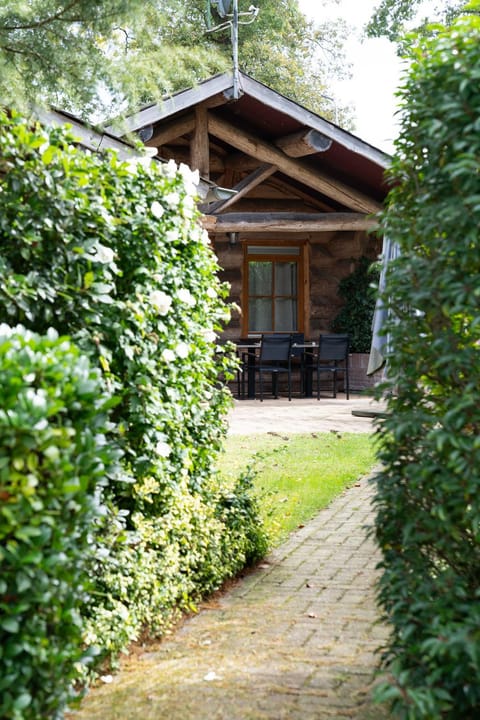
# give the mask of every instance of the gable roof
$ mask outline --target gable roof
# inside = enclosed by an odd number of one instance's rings
[[[271,127],[270,119],[276,119],[275,124],[294,126],[307,126],[327,136],[347,150],[373,161],[385,169],[389,163],[391,156],[315,113],[275,91],[240,71],[240,97],[236,100],[235,114],[247,117],[251,121],[261,119],[263,125]],[[218,95],[224,95],[224,103],[234,100],[233,74],[228,72],[214,76],[192,88],[178,92],[158,103],[147,105],[137,113],[125,119],[122,123],[120,133],[119,127],[114,124],[106,128],[107,132],[114,135],[124,135],[130,132],[134,132],[189,109],[202,102],[207,101]],[[259,116],[256,111],[260,105],[263,113]]]
[[[149,105],[123,121],[121,129],[114,125],[107,127],[105,131],[118,137],[147,128],[151,129],[164,127],[167,122],[186,117],[197,106],[201,104],[212,110],[217,118],[246,130],[254,136],[275,144],[283,137],[305,130],[312,130],[332,142],[328,150],[310,154],[306,163],[313,168],[321,167],[323,171],[364,191],[379,203],[383,202],[387,189],[383,175],[391,160],[389,155],[335,124],[302,106],[243,73],[239,73],[240,92],[238,98],[234,97],[233,73],[224,73],[212,77],[192,88],[176,93],[162,102]]]

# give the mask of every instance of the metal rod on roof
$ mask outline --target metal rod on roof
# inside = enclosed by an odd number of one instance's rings
[[[233,0],[233,20],[231,28],[232,48],[233,70],[233,99],[236,100],[240,98],[240,81],[239,72],[238,49],[238,0]]]
[[[246,12],[239,12],[238,7],[238,0],[233,0],[232,10],[232,14],[228,13],[230,6],[231,0],[222,0],[221,2],[214,0],[217,7],[217,11],[222,18],[231,18],[213,27],[209,27],[207,32],[213,32],[223,30],[230,26],[232,47],[233,73],[233,99],[238,100],[241,96],[241,90],[239,66],[238,52],[239,48],[238,34],[239,24],[245,25],[253,23],[258,15],[259,9],[252,4]],[[242,16],[242,20],[238,19]]]

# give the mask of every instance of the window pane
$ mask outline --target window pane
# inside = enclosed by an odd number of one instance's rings
[[[269,331],[273,330],[272,315],[272,299],[260,298],[254,299],[250,298],[249,303],[249,331]]]
[[[297,262],[275,262],[275,295],[288,295],[292,296],[297,294]]]
[[[272,262],[264,262],[254,261],[249,263],[249,295],[272,295]]]
[[[275,301],[275,325],[274,330],[279,332],[286,331],[297,331],[297,303],[295,298],[289,299],[283,299],[277,298]]]

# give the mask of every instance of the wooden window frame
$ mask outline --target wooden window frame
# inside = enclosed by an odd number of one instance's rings
[[[246,338],[263,334],[259,331],[249,331],[249,269],[248,265],[250,260],[271,262],[280,261],[295,261],[298,267],[297,288],[297,332],[308,333],[307,309],[305,301],[306,297],[307,257],[307,249],[304,242],[268,241],[257,240],[243,242],[242,322],[242,337]],[[249,254],[249,248],[256,246],[278,248],[295,248],[296,254],[278,254],[266,252],[261,254]],[[265,334],[276,332],[264,330]]]

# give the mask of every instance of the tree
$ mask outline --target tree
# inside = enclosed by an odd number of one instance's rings
[[[164,95],[190,86],[214,74],[231,68],[231,43],[229,30],[208,32],[208,0],[151,0],[142,3],[138,0],[72,0],[66,3],[59,0],[8,0],[0,9],[0,96],[4,104],[20,106],[32,101],[48,103],[98,119],[138,108],[140,104],[157,101]],[[259,13],[255,23],[239,26],[239,53],[241,69],[295,100],[325,114],[333,112],[330,104],[322,98],[332,77],[341,78],[348,70],[341,49],[346,32],[345,24],[327,24],[317,26],[303,15],[296,0],[258,0]],[[239,12],[246,12],[251,4],[248,0],[239,0]],[[212,19],[221,20],[212,3]]]
[[[432,13],[432,6],[424,0],[382,0],[374,12],[370,21],[367,26],[367,34],[371,37],[385,36],[395,42],[401,41],[405,36],[408,25],[413,23],[421,33],[426,32],[427,25],[434,21],[442,21],[448,24],[455,18],[466,4],[465,0],[440,0]]]
[[[0,7],[0,97],[4,105],[24,106],[28,101],[38,102],[42,100],[67,107],[82,107],[88,112],[97,106],[99,88],[104,84],[109,85],[111,65],[104,52],[106,39],[112,35],[119,22],[124,20],[141,6],[139,0],[72,0],[65,2],[58,0],[31,0],[27,3],[20,0],[8,0]]]

